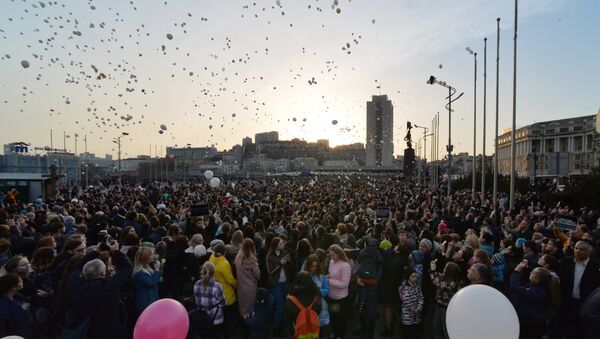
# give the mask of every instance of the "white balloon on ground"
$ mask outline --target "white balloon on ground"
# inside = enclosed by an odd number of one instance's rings
[[[519,322],[517,314],[513,306],[510,302],[502,293],[495,289],[486,285],[480,285],[478,284],[465,287],[457,292],[450,301],[446,314],[446,322],[449,338],[454,339],[519,339]]]
[[[204,173],[204,177],[208,180],[210,180],[214,175],[214,173],[210,170],[206,170]]]
[[[215,177],[214,177],[210,179],[209,183],[210,187],[215,188],[219,186],[221,182],[219,178]]]

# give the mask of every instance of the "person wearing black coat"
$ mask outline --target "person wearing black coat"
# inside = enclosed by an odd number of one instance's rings
[[[592,251],[592,247],[587,241],[578,241],[575,245],[573,257],[565,257],[561,263],[560,275],[562,301],[562,305],[566,327],[566,334],[567,338],[582,338],[580,319],[579,317],[581,304],[593,291],[596,287],[600,286],[600,264],[595,257],[591,257]]]
[[[304,307],[308,307],[312,304],[312,308],[318,316],[321,312],[322,307],[321,300],[322,300],[320,290],[313,281],[307,272],[299,272],[294,279],[290,292],[290,296],[294,296]],[[292,335],[295,333],[294,324],[298,315],[300,310],[292,300],[288,297],[285,303],[284,315],[283,316],[284,331]]]
[[[69,329],[75,329],[89,319],[89,326],[86,337],[90,339],[111,338],[127,338],[127,319],[126,312],[120,300],[120,290],[132,278],[132,266],[125,254],[118,251],[118,243],[111,248],[112,262],[116,269],[114,276],[106,277],[106,268],[102,262],[97,260],[98,252],[92,252],[85,257],[69,279],[68,286],[68,296],[70,308],[66,312],[65,327]]]
[[[23,282],[20,276],[13,274],[8,274],[0,278],[0,337],[3,337],[11,335],[17,335],[27,339],[32,337],[33,333],[32,328],[31,316],[28,311],[24,310],[18,302],[13,299],[16,292],[23,288]]]
[[[580,316],[583,328],[583,338],[588,339],[596,338],[600,330],[600,287],[597,287],[592,293],[584,302],[581,307],[580,312]]]

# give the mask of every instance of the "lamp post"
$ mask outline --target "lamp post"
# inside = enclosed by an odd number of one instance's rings
[[[423,168],[427,168],[427,154],[426,156],[427,148],[427,138],[428,136],[432,136],[434,134],[427,134],[429,128],[421,126],[419,126],[415,124],[414,127],[417,128],[423,129],[423,135],[422,137],[424,141],[422,158],[423,162]],[[425,176],[423,176],[423,185],[425,182]]]
[[[497,185],[498,177],[498,138],[499,116],[499,63],[500,31],[500,18],[497,18],[497,45],[496,68],[496,87],[495,122],[494,157],[494,164],[493,187],[493,195],[492,200],[496,211],[498,211],[498,205],[497,207],[498,199]],[[497,215],[497,220],[499,220]]]
[[[473,125],[474,123],[473,136],[473,154],[472,159],[473,157],[472,164],[472,200],[475,200],[476,196],[476,132],[477,106],[476,102],[477,94],[476,88],[477,84],[477,53],[469,47],[466,47],[467,52],[474,56],[474,113],[474,118]]]
[[[113,140],[113,143],[116,143],[118,146],[118,171],[121,172],[121,138],[124,136],[126,136],[130,134],[126,132],[122,132],[122,135]]]
[[[457,97],[453,99],[452,96],[456,93],[456,89],[447,84],[446,82],[437,80],[434,76],[430,76],[430,77],[426,83],[432,85],[437,84],[442,86],[448,88],[449,95],[447,96],[448,102],[446,105],[449,115],[449,125],[448,144],[446,148],[448,153],[448,169],[447,188],[447,192],[448,196],[451,196],[451,187],[452,165],[452,156],[453,146],[451,143],[451,115],[452,111],[451,104],[462,96],[465,92],[461,92]]]
[[[483,101],[483,127],[482,131],[483,135],[482,142],[482,154],[481,167],[482,171],[481,180],[481,199],[484,203],[486,198],[485,187],[485,168],[486,146],[486,96],[487,90],[486,86],[487,82],[487,38],[484,38],[484,70],[483,74],[484,78]]]
[[[513,61],[513,105],[512,120],[511,143],[511,162],[510,185],[510,201],[509,199],[510,210],[514,209],[515,187],[515,169],[516,147],[516,95],[517,73],[517,34],[518,12],[518,0],[515,0],[514,25],[514,38]]]

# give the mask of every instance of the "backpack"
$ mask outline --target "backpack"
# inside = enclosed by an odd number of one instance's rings
[[[299,310],[298,314],[294,323],[294,338],[299,339],[318,339],[320,330],[320,322],[319,317],[312,307],[318,298],[315,297],[312,302],[308,307],[304,307],[300,301],[294,296],[287,297],[297,306]]]

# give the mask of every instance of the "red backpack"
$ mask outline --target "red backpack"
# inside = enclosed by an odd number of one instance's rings
[[[320,330],[320,322],[318,314],[312,309],[312,307],[318,298],[315,297],[310,305],[306,307],[294,296],[290,295],[288,298],[294,303],[299,310],[299,312],[294,323],[294,338],[299,339],[318,339]]]

